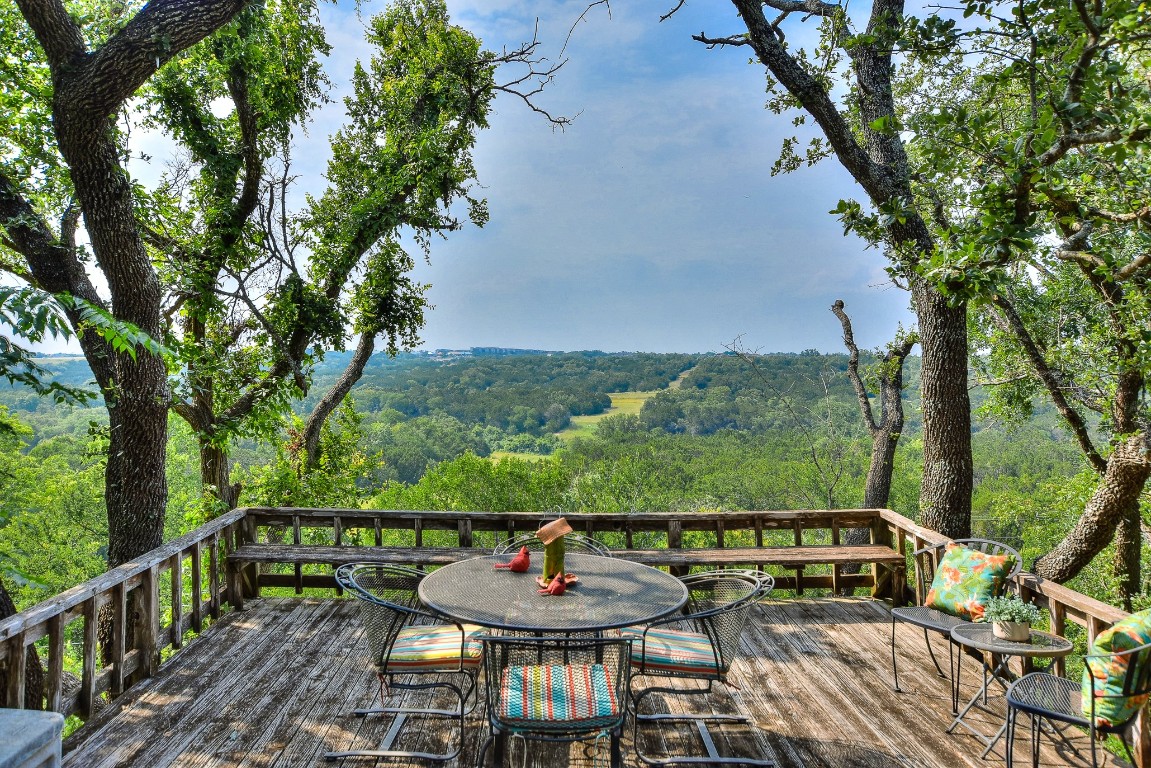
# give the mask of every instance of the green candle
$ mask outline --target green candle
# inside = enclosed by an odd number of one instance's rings
[[[544,546],[543,574],[543,578],[545,585],[550,582],[555,575],[564,573],[564,557],[565,553],[564,536],[560,536]]]

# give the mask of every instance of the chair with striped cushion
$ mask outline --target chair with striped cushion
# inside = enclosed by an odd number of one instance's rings
[[[621,734],[627,710],[626,695],[629,676],[630,641],[619,637],[606,638],[485,636],[483,640],[489,727],[489,735],[480,752],[478,764],[483,767],[489,746],[495,742],[496,766],[503,766],[507,735],[517,735],[534,740],[568,742],[609,737],[612,768],[622,767]]]
[[[747,722],[747,718],[735,715],[641,713],[642,702],[651,694],[678,695],[700,695],[709,693],[714,682],[726,683],[732,664],[740,655],[739,639],[751,608],[772,590],[774,583],[770,575],[758,571],[724,570],[692,574],[682,579],[690,595],[684,614],[656,621],[642,628],[622,629],[623,636],[633,639],[632,653],[633,683],[646,676],[705,681],[707,686],[651,686],[636,689],[634,685],[630,688],[634,714],[634,743],[637,755],[645,764],[662,766],[679,764],[710,765],[738,764],[760,766],[775,765],[769,759],[719,755],[707,727],[708,722]],[[708,756],[653,756],[642,752],[641,725],[658,721],[695,722],[702,737]]]
[[[465,716],[470,710],[468,702],[475,690],[482,658],[481,627],[444,622],[442,618],[420,609],[416,590],[425,573],[408,567],[362,563],[352,563],[337,568],[336,579],[339,585],[358,601],[370,657],[380,683],[380,708],[354,710],[359,717],[375,714],[394,715],[396,719],[378,749],[329,752],[324,755],[327,760],[354,756],[422,759],[437,762],[454,760],[461,751]],[[457,719],[460,737],[453,749],[440,753],[398,750],[393,748],[410,716],[449,717]],[[443,689],[453,692],[460,702],[458,708],[441,709],[386,706],[390,689],[410,690]]]

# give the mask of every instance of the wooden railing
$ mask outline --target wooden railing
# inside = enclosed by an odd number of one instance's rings
[[[26,650],[35,643],[46,666],[46,707],[64,714],[88,718],[99,696],[117,697],[131,683],[154,675],[163,653],[179,651],[188,632],[198,633],[230,606],[225,570],[226,557],[239,548],[268,540],[320,546],[472,547],[488,551],[499,540],[533,530],[552,516],[533,513],[425,512],[330,509],[251,508],[235,510],[129,564],[125,564],[0,623],[0,669],[7,671],[9,707],[23,704]],[[889,510],[816,510],[812,511],[606,514],[566,514],[575,531],[591,535],[617,549],[678,549],[763,547],[784,544],[800,547],[839,546],[842,532],[852,528],[870,529],[872,543],[889,545],[909,557],[912,551],[947,539]],[[1025,573],[1019,579],[1019,590],[1050,611],[1053,631],[1061,632],[1069,621],[1084,626],[1089,639],[1127,613],[1119,609]],[[257,584],[299,588],[334,588],[330,572],[307,573],[301,563],[289,563],[290,573],[260,573]],[[790,585],[833,588],[838,578],[838,564],[827,574],[798,575]],[[63,681],[66,661],[79,672],[80,690],[65,695]],[[884,586],[870,573],[840,585],[868,584],[879,594]],[[1141,728],[1136,744],[1142,755],[1151,755],[1146,729]],[[787,589],[787,577],[777,582]],[[79,650],[67,653],[66,644]]]
[[[845,510],[820,510],[694,513],[687,515],[672,513],[573,513],[564,515],[575,531],[591,536],[617,550],[743,549],[770,546],[810,547],[839,546],[842,532],[854,528],[870,529],[874,543],[887,544],[888,531],[878,509],[853,509]],[[541,523],[556,516],[535,513],[424,512],[324,509],[247,508],[247,522],[258,541],[286,542],[284,563],[304,551],[309,544],[321,553],[320,546],[350,547],[344,558],[352,557],[356,546],[425,548],[438,557],[448,548],[474,548],[489,551],[501,540],[537,530]],[[315,559],[293,563],[294,573],[256,573],[251,565],[245,581],[248,597],[258,594],[258,586],[306,588],[335,587],[330,568],[304,572],[305,564]],[[871,573],[847,577],[840,575],[841,565],[830,564],[830,573],[804,575],[801,561],[793,576],[781,575],[776,580],[777,588],[802,592],[803,588],[863,587],[884,590],[885,582],[876,583]],[[813,562],[829,563],[814,548],[810,550]]]
[[[25,699],[25,668],[28,648],[42,639],[40,657],[45,666],[45,708],[87,719],[100,695],[117,696],[134,681],[154,675],[163,651],[181,649],[186,632],[202,632],[207,621],[219,617],[225,601],[224,558],[243,537],[246,513],[237,509],[172,542],[0,622],[0,664],[7,674],[6,701],[10,707],[21,707]],[[79,666],[79,690],[65,695],[64,675],[66,657]],[[79,653],[66,653],[65,643],[79,646]]]

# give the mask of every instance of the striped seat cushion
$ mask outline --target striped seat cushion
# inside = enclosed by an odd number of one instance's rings
[[[600,664],[586,665],[560,665],[514,666],[505,669],[501,678],[499,713],[500,719],[511,724],[548,723],[569,723],[581,726],[592,726],[601,721],[606,725],[619,719],[621,710],[612,673]]]
[[[387,662],[387,671],[421,671],[457,668],[461,655],[462,639],[460,629],[453,625],[405,626],[398,634]],[[462,663],[466,667],[478,666],[481,658],[482,644],[475,636],[483,632],[483,628],[473,625],[463,625],[467,640],[463,647]]]
[[[633,639],[631,658],[633,665],[648,673],[691,674],[718,675],[716,656],[709,638],[705,634],[664,628],[652,628],[647,632],[645,645],[643,629],[626,628],[620,633]]]

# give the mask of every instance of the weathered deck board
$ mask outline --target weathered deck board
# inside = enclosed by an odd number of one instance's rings
[[[388,730],[385,717],[355,718],[351,710],[378,703],[378,687],[362,651],[362,634],[355,604],[348,599],[256,599],[246,610],[226,616],[215,627],[166,664],[156,677],[121,698],[66,742],[65,765],[77,768],[161,768],[166,765],[187,768],[326,766],[324,751],[374,746]],[[1002,743],[985,761],[978,758],[982,745],[967,732],[943,733],[951,720],[948,682],[935,675],[918,629],[898,625],[902,695],[891,691],[888,611],[882,603],[857,598],[776,599],[755,610],[743,639],[748,652],[732,676],[739,690],[716,690],[709,696],[655,702],[674,711],[693,705],[750,715],[752,724],[716,729],[720,748],[748,755],[761,750],[784,768],[1003,768]],[[544,748],[530,743],[528,765],[592,768],[594,751],[589,744]],[[439,751],[445,738],[444,721],[424,721],[406,729],[400,747]],[[643,736],[657,752],[659,740],[673,749],[699,750],[698,738],[689,726],[666,726],[662,733]],[[473,766],[483,731],[482,710],[470,716],[463,756],[451,766]],[[1085,739],[1078,738],[1083,757],[1059,754],[1047,740],[1040,764],[1045,767],[1089,765]],[[971,696],[978,676],[974,662],[966,661],[964,698]],[[512,741],[506,765],[520,765],[523,746]],[[348,758],[342,764],[354,768],[378,764],[369,758]],[[636,765],[629,730],[623,743],[629,766]],[[980,714],[987,734],[999,727],[992,716]],[[410,700],[426,704],[427,694],[408,693]],[[1018,742],[1026,762],[1026,734]]]

